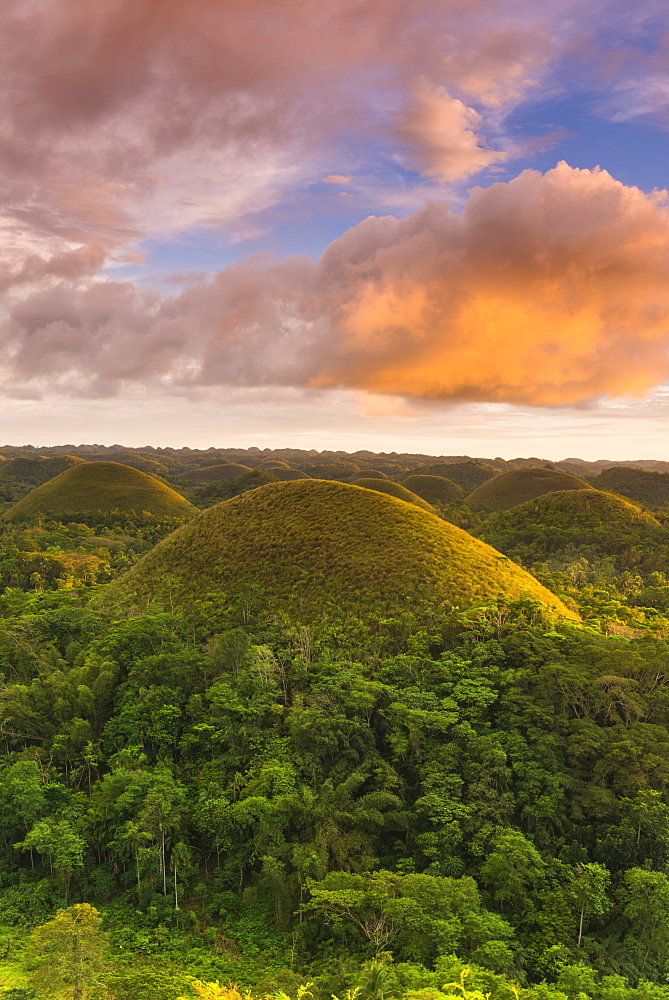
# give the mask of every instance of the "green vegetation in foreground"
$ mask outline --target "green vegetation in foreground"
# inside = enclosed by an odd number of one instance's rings
[[[145,512],[156,516],[185,517],[197,513],[197,509],[188,501],[162,482],[136,469],[113,462],[80,463],[33,490],[3,514],[3,518],[10,521],[27,520],[37,516],[52,517],[68,514],[74,515],[89,512],[134,511]]]
[[[592,480],[593,484],[599,489],[611,491],[653,508],[660,508],[669,506],[669,473],[622,467],[612,467],[605,470]]]
[[[235,479],[251,471],[250,466],[242,465],[235,463],[226,462],[200,468],[196,468],[184,474],[182,478],[189,481],[204,482],[227,481]]]
[[[183,606],[215,590],[221,598],[255,588],[272,609],[290,611],[302,622],[321,617],[334,607],[341,613],[374,616],[396,606],[415,610],[423,606],[465,608],[497,598],[529,598],[560,614],[573,617],[557,598],[507,558],[460,529],[419,508],[371,489],[325,481],[310,481],[270,484],[208,510],[161,542],[128,573],[111,585],[103,601],[117,610],[144,607],[152,600],[171,606]]]
[[[420,496],[414,493],[404,486],[391,481],[379,480],[372,478],[368,479],[360,478],[353,481],[352,485],[359,487],[376,491],[414,505],[430,513],[435,513],[433,506],[427,502]]]
[[[175,524],[176,519],[114,511],[0,526],[0,733],[0,999],[5,1000],[488,1000],[669,1000],[669,533],[663,511],[654,516],[617,496],[587,489],[548,494],[501,514],[448,509],[527,564],[556,593],[574,603],[583,621],[556,620],[535,601],[490,598],[484,590],[475,606],[460,611],[402,589],[436,558],[442,571],[464,555],[465,575],[473,563],[472,548],[448,545],[448,560],[428,526],[445,522],[377,492],[306,480],[248,494],[185,526],[201,564],[231,538],[234,560],[258,558],[264,577],[224,596],[220,580],[205,579],[191,600],[178,603],[173,574],[163,574],[163,608],[144,599],[131,617],[106,614],[103,593],[123,588],[121,573]],[[233,482],[192,485],[191,490],[245,489],[270,474],[260,467]],[[296,566],[303,571],[294,602],[272,606],[272,585],[283,589]],[[355,547],[361,562],[355,605],[340,581],[353,575]],[[302,489],[292,504],[267,505],[263,496]],[[397,561],[397,570],[376,610],[369,601]],[[189,453],[164,458],[180,474],[195,457]],[[324,613],[306,623],[299,606],[310,599]],[[242,544],[241,530],[261,534],[255,554]],[[236,510],[234,532],[220,531],[223,510]],[[329,534],[322,542],[324,510],[331,511]],[[461,578],[446,581],[470,596]]]
[[[442,506],[446,504],[458,504],[464,501],[465,494],[462,488],[454,482],[442,476],[424,475],[412,475],[403,480],[402,485],[408,490],[419,496],[429,503],[435,506]]]
[[[466,502],[474,509],[483,509],[493,511],[504,511],[517,506],[539,496],[558,491],[589,489],[591,484],[576,476],[554,469],[531,467],[504,472],[485,482],[469,495]]]

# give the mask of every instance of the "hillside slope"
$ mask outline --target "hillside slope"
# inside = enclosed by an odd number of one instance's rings
[[[481,541],[426,511],[373,490],[327,481],[304,481],[267,485],[206,510],[192,521],[168,536],[127,573],[111,584],[99,601],[117,614],[146,606],[148,599],[183,606],[205,595],[219,592],[222,598],[252,592],[264,608],[289,613],[302,622],[347,611],[361,618],[391,613],[395,607],[428,614],[427,608],[467,608],[499,598],[532,598],[553,612],[575,617],[534,578]]]

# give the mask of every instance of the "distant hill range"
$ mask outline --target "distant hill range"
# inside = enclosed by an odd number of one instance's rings
[[[310,479],[362,484],[396,496],[402,496],[401,487],[411,492],[414,504],[435,507],[449,520],[465,524],[463,511],[470,508],[481,513],[510,508],[547,492],[591,486],[618,494],[655,510],[669,506],[669,461],[648,459],[587,461],[573,457],[552,463],[540,457],[506,459],[461,455],[431,455],[420,453],[377,453],[363,449],[355,452],[285,448],[270,449],[210,448],[205,450],[165,447],[86,444],[66,444],[52,447],[0,446],[0,510],[25,498],[33,489],[47,484],[57,476],[76,467],[110,461],[139,471],[175,490],[200,509],[272,482]],[[374,481],[390,485],[373,487]]]
[[[352,452],[287,448],[267,449],[215,448],[201,449],[144,446],[130,447],[119,444],[108,446],[96,444],[64,444],[48,447],[7,445],[0,447],[0,461],[21,458],[35,461],[62,456],[74,456],[85,461],[115,461],[159,474],[192,468],[212,466],[218,463],[231,462],[253,468],[282,464],[289,468],[301,468],[312,478],[321,478],[324,471],[348,474],[349,482],[354,472],[367,477],[371,471],[383,472],[392,478],[399,472],[445,476],[462,486],[476,486],[485,479],[469,478],[459,466],[487,467],[492,473],[524,468],[553,466],[570,474],[592,477],[613,466],[669,473],[669,461],[650,459],[604,459],[588,461],[575,457],[553,462],[543,457],[521,457],[508,459],[477,456],[412,453],[376,453],[366,450]],[[456,466],[447,472],[443,466]]]

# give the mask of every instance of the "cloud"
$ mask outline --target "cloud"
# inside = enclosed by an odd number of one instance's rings
[[[487,149],[482,145],[478,133],[482,124],[482,118],[475,109],[466,106],[462,101],[452,97],[442,88],[434,86],[425,80],[421,80],[416,86],[409,106],[398,116],[397,135],[400,142],[409,149],[407,158],[421,173],[447,181],[455,181],[468,177],[508,158],[508,152]]]
[[[585,59],[607,94],[625,94],[625,105],[645,93],[662,100],[663,44],[644,61],[636,48],[616,63],[602,50],[595,28],[601,5],[584,14],[574,0],[548,0],[529,16],[525,0],[389,0],[341,0],[331,5],[318,0],[141,0],[100,0],[84,5],[69,0],[4,0],[0,7],[4,56],[0,70],[0,263],[25,291],[32,268],[33,286],[53,281],[46,262],[94,245],[112,259],[141,251],[144,239],[167,242],[211,226],[234,238],[258,231],[253,216],[294,199],[296,191],[324,178],[327,183],[348,183],[341,174],[327,174],[333,163],[355,167],[357,202],[377,206],[393,187],[393,178],[378,178],[377,163],[396,164],[399,144],[407,161],[432,181],[413,187],[423,195],[432,185],[457,182],[532,150],[508,140],[505,118],[516,103],[549,83],[558,90],[570,84],[561,60],[587,21],[590,46]],[[643,29],[638,13],[615,1],[614,41]],[[45,261],[41,278],[31,257]]]
[[[517,101],[545,70],[556,42],[546,23],[536,18],[528,24],[524,19],[492,26],[479,31],[474,37],[456,40],[442,62],[442,76],[471,99],[489,108],[498,108],[508,103]]]
[[[170,234],[198,224],[226,227],[245,215],[278,203],[288,188],[322,178],[338,146],[372,133],[388,144],[394,139],[388,125],[399,108],[406,107],[405,141],[417,140],[416,161],[425,158],[430,170],[436,130],[461,128],[460,144],[470,142],[469,166],[491,159],[475,149],[476,113],[439,97],[438,86],[471,102],[498,109],[519,98],[552,54],[546,40],[576,1],[544,4],[540,16],[528,22],[526,4],[517,0],[446,0],[436,8],[432,0],[343,0],[325,5],[319,0],[188,0],[99,0],[85,5],[66,0],[5,0],[0,6],[0,28],[5,50],[0,73],[0,125],[4,139],[0,153],[0,204],[34,230],[85,244],[93,235],[99,243],[131,242],[149,234]],[[431,82],[432,92],[413,92],[421,76]]]
[[[353,229],[327,251],[320,266],[334,290],[321,307],[334,309],[336,335],[329,338],[311,385],[340,385],[422,398],[483,400],[553,406],[584,403],[602,396],[642,393],[669,376],[669,210],[659,194],[649,195],[617,182],[605,171],[574,170],[563,162],[545,175],[527,170],[511,181],[473,190],[461,217],[437,203],[404,220],[369,220]]]
[[[349,175],[331,174],[323,178],[323,183],[333,184],[338,185],[345,185],[350,183],[353,178]]]
[[[201,387],[282,386],[327,390],[342,389],[436,402],[481,401],[556,406],[583,405],[600,398],[643,393],[669,377],[669,209],[661,193],[647,194],[618,182],[604,170],[579,170],[562,163],[544,175],[528,169],[511,181],[473,190],[461,215],[442,203],[431,204],[405,219],[370,217],[330,244],[321,259],[252,257],[168,298],[124,282],[62,282],[15,303],[0,331],[7,386],[49,384],[66,394],[104,396],[136,384],[187,394]]]

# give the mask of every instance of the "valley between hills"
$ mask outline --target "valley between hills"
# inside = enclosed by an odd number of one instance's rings
[[[598,462],[277,450],[64,447],[0,447],[0,997],[120,1000],[453,1000],[669,1000],[669,462]]]

